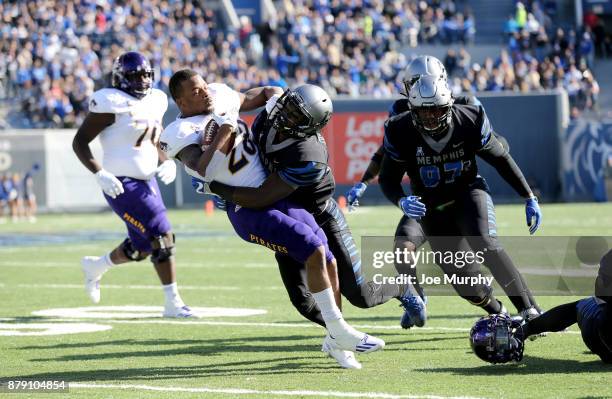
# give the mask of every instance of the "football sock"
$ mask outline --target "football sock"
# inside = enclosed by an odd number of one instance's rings
[[[487,304],[480,306],[489,314],[497,314],[501,313],[502,309],[502,303],[497,299],[491,295]]]
[[[178,292],[178,288],[176,282],[163,286],[162,285],[166,300],[166,304],[171,304],[178,307],[184,306],[184,303]]]
[[[103,260],[104,264],[108,266],[108,268],[109,268],[116,265],[113,263],[110,255],[112,254],[110,252],[108,253],[102,257],[102,262]]]
[[[552,332],[561,331],[577,322],[577,302],[572,302],[555,307],[526,323],[523,327],[525,337],[538,334],[549,331]]]
[[[312,294],[315,301],[321,311],[321,314],[325,322],[326,328],[332,337],[337,337],[340,335],[346,335],[347,333],[357,339],[360,339],[362,334],[357,331],[344,320],[340,311],[336,304],[331,287],[324,290],[313,294]]]
[[[529,288],[522,274],[518,274],[521,276],[523,287],[532,306],[540,313],[542,313],[542,309],[541,309],[532,293]]]
[[[94,275],[100,276],[106,272],[110,267],[114,266],[114,264],[111,260],[110,253],[108,253],[96,259],[92,264],[90,264],[88,268],[90,272],[96,274]]]
[[[518,270],[504,249],[486,251],[484,256],[486,265],[495,279],[500,285],[513,304],[519,312],[531,307],[531,302],[523,284],[523,280]]]
[[[333,291],[331,288],[328,288],[316,293],[312,293],[314,299],[321,313],[321,315],[326,324],[330,321],[342,319],[342,315],[339,309],[336,304]]]

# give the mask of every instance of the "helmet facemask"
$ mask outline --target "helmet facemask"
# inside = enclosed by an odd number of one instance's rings
[[[309,112],[306,105],[297,91],[287,90],[283,94],[277,101],[274,107],[269,114],[268,118],[272,123],[275,130],[282,132],[288,136],[302,138],[315,134],[324,127],[329,119],[318,123],[314,123],[314,118]]]
[[[447,132],[451,119],[451,105],[439,106],[433,105],[429,106],[425,105],[420,107],[415,107],[412,111],[414,121],[418,128],[424,133],[433,137],[437,137]]]
[[[449,129],[452,117],[452,107],[454,100],[446,82],[443,78],[426,75],[419,78],[411,87],[408,97],[408,101],[413,123],[420,132],[436,139],[445,135]]]
[[[141,99],[150,93],[153,85],[154,76],[154,72],[150,65],[148,60],[139,53],[131,52],[122,55],[115,59],[112,70],[112,86],[129,94],[137,99]]]

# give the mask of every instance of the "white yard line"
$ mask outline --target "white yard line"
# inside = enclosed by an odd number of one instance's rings
[[[273,269],[277,267],[275,262],[273,260],[269,262],[243,262],[236,260],[225,260],[221,263],[207,261],[199,262],[180,262],[178,265],[179,268],[207,268],[205,269],[250,268],[259,269],[268,268]],[[79,268],[79,258],[73,262],[36,261],[8,261],[0,260],[0,267],[37,268]],[[125,267],[142,267],[151,268],[150,263],[148,262],[141,262],[139,263],[133,263]],[[117,266],[118,270],[124,266]]]
[[[11,284],[7,285],[3,284],[1,286],[9,287],[13,286],[21,288],[40,288],[63,289],[84,289],[84,284],[48,284],[26,283],[21,283],[19,284]],[[100,288],[107,289],[126,289],[149,290],[157,290],[161,289],[161,285],[128,285],[106,284],[102,283]],[[242,289],[236,286],[196,286],[180,285],[179,290],[199,290],[203,291],[216,290],[223,290],[234,291]],[[257,289],[272,290],[280,290],[284,288],[281,286],[264,286]]]
[[[103,322],[109,324],[153,324],[186,325],[198,325],[221,326],[239,327],[290,328],[319,328],[321,327],[313,323],[287,323],[265,322],[233,322],[217,321],[195,320],[179,320],[163,319],[158,319],[127,320],[109,319],[104,319]],[[424,332],[469,332],[471,328],[457,327],[423,327],[419,328],[414,328],[410,330],[410,334]],[[399,325],[384,325],[352,324],[353,327],[361,329],[382,330],[402,330]],[[92,319],[68,318],[49,319],[49,321],[67,322],[72,321],[76,322],[87,321],[92,321]],[[577,331],[558,332],[558,334],[581,334]]]
[[[69,389],[118,389],[136,391],[178,392],[197,393],[224,394],[233,396],[240,395],[256,395],[263,397],[272,395],[293,397],[298,396],[330,397],[337,398],[363,398],[386,399],[477,399],[472,397],[466,397],[430,395],[408,395],[373,392],[354,392],[332,391],[290,390],[258,390],[238,388],[175,387],[170,386],[166,387],[134,384],[102,384],[80,383],[69,383]]]

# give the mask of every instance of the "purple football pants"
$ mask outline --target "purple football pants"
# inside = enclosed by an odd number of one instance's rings
[[[152,252],[151,241],[154,237],[166,234],[171,230],[171,226],[167,216],[167,212],[160,193],[157,181],[154,177],[147,181],[139,180],[128,177],[118,177],[117,178],[123,183],[124,193],[113,199],[105,194],[105,198],[113,210],[124,222],[127,228],[129,237],[135,249],[142,252]]]
[[[318,247],[324,246],[326,259],[329,264],[335,258],[329,249],[326,236],[311,214],[302,208],[296,206],[285,200],[281,200],[270,207],[260,210],[244,208],[228,202],[227,207],[227,214],[237,234],[246,241],[264,246],[276,252],[288,255],[300,263],[305,263]]]

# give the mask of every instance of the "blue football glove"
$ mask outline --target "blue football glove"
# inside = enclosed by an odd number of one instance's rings
[[[363,183],[364,182],[359,182],[352,187],[347,193],[346,195],[349,212],[354,211],[359,205],[359,199],[363,195],[367,188],[367,184]]]
[[[216,195],[213,195],[213,200],[214,206],[218,209],[223,211],[226,210],[226,201],[220,197]]]
[[[408,196],[400,199],[398,203],[399,206],[406,216],[413,219],[419,219],[426,215],[426,205],[419,201],[421,198],[417,196]]]
[[[211,194],[211,192],[208,186],[208,183],[200,179],[196,178],[192,176],[191,179],[192,187],[194,188],[195,192],[202,195],[207,194]]]
[[[220,210],[226,210],[226,201],[222,198],[216,195],[210,191],[209,184],[202,180],[196,178],[191,176],[191,182],[194,189],[197,193],[202,195],[209,194],[213,196],[213,202],[215,207]]]
[[[540,225],[542,220],[542,213],[540,208],[538,204],[538,200],[535,196],[526,200],[526,205],[525,209],[527,226],[529,227],[529,231],[532,236],[536,232]],[[535,217],[535,221],[533,220]]]

